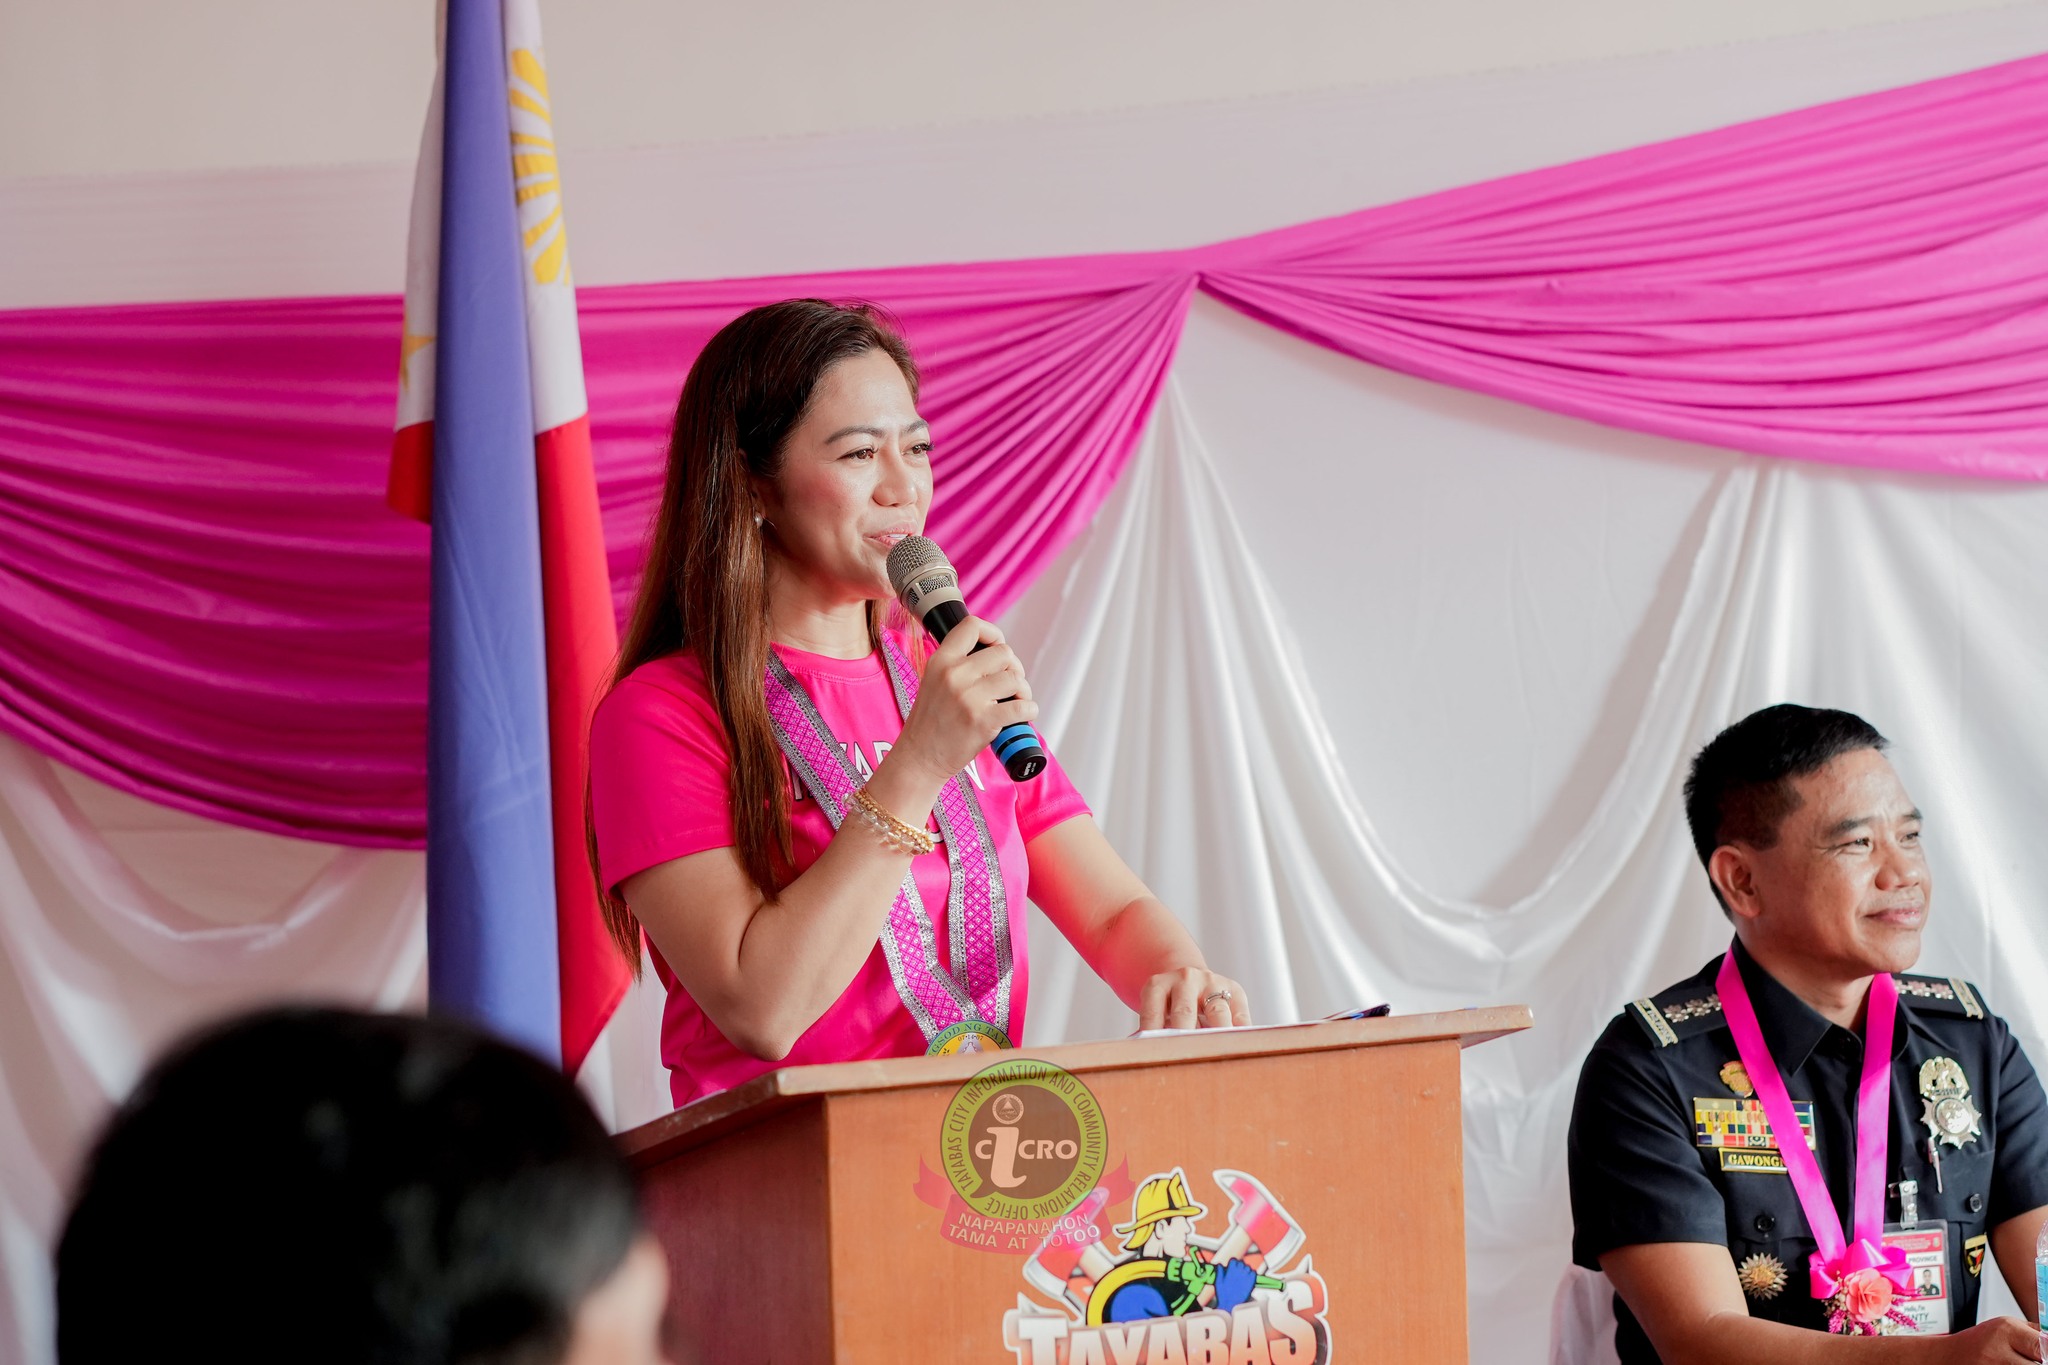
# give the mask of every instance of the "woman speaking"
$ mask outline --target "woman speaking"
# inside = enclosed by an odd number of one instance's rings
[[[931,434],[916,410],[918,374],[904,341],[870,308],[799,299],[749,311],[718,332],[692,366],[678,403],[650,553],[612,687],[596,709],[591,738],[590,843],[607,921],[621,949],[637,966],[643,930],[667,995],[661,1050],[678,1106],[774,1067],[1007,1046],[1022,1033],[1028,990],[1027,895],[1150,1029],[1248,1023],[1243,989],[1210,970],[1185,929],[1112,850],[1056,761],[1031,782],[1014,783],[987,747],[1003,726],[1034,720],[1037,709],[1019,661],[994,625],[969,617],[933,649],[892,598],[886,564],[892,545],[922,531],[932,494]]]

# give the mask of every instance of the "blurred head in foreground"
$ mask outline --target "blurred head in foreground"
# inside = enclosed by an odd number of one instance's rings
[[[58,1354],[63,1365],[187,1357],[223,1365],[284,1360],[360,1365],[654,1365],[667,1280],[662,1254],[641,1229],[632,1174],[570,1081],[537,1059],[450,1020],[287,1008],[246,1017],[187,1041],[157,1063],[114,1117],[90,1159],[57,1254]]]

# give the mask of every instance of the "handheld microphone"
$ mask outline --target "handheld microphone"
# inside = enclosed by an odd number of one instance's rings
[[[951,629],[969,616],[954,568],[936,544],[925,537],[910,535],[898,542],[888,554],[887,567],[892,587],[913,617],[921,621],[933,639],[942,643]],[[1023,782],[1035,777],[1047,766],[1047,755],[1030,724],[1020,722],[1003,728],[989,746],[1014,782]],[[975,652],[987,645],[976,644]]]

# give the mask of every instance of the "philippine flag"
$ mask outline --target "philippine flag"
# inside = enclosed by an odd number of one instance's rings
[[[434,1008],[474,1019],[576,1071],[624,993],[629,973],[605,934],[586,858],[583,818],[589,716],[618,644],[592,463],[587,404],[537,0],[446,0],[440,71],[422,140],[411,219],[399,403],[389,493],[393,507],[433,524],[428,779],[429,997]]]

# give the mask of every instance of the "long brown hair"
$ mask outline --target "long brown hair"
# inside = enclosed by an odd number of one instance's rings
[[[697,656],[725,729],[731,758],[730,801],[737,852],[751,880],[771,901],[792,876],[790,792],[762,690],[771,642],[765,556],[749,477],[771,481],[779,473],[785,441],[802,419],[820,378],[837,363],[877,349],[892,357],[916,398],[920,375],[894,322],[872,305],[797,299],[756,308],[724,326],[701,351],[684,382],[672,426],[662,493],[640,585],[611,686],[647,662],[687,649]],[[607,927],[621,952],[638,970],[642,928],[624,899],[603,883],[588,787],[585,840]],[[867,619],[871,641],[879,648],[882,616],[870,602]]]

